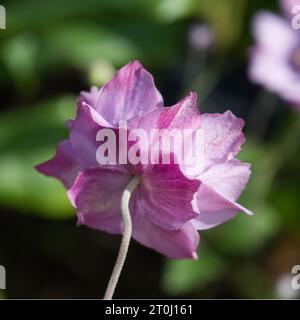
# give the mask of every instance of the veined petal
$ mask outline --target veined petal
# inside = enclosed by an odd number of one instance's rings
[[[128,120],[127,124],[129,129],[136,129],[136,128],[145,130],[149,133],[151,130],[156,128],[159,118],[161,114],[165,108],[159,107],[155,107],[140,115],[134,117]]]
[[[210,167],[208,170],[203,173],[198,177],[202,183],[212,188],[221,195],[229,200],[234,201],[238,198],[248,181],[251,172],[249,163],[243,163],[236,159],[229,160],[230,161]]]
[[[90,106],[95,109],[97,101],[99,96],[100,90],[96,86],[92,86],[90,89],[90,91],[81,91],[80,94],[78,101],[79,105],[80,104],[84,103],[89,105]]]
[[[197,213],[193,211],[192,203],[193,197],[199,186],[200,181],[196,180],[191,180],[182,174],[178,165],[174,164],[158,164],[156,165],[148,166],[146,171],[143,174],[141,183],[139,187],[140,195],[139,201],[140,201],[143,208],[148,208],[147,210],[148,218],[154,223],[166,229],[178,229],[186,222],[196,217]]]
[[[244,126],[244,121],[240,118],[235,117],[229,110],[223,114],[202,114],[200,121],[200,128],[203,129],[204,141],[204,149],[205,167],[207,168],[212,165],[225,162],[236,156],[245,140],[242,130]]]
[[[70,141],[74,150],[81,167],[83,170],[88,168],[97,164],[96,156],[97,146],[96,139],[97,133],[102,127],[99,123],[99,116],[94,109],[87,105],[79,105],[77,112],[77,116],[73,123],[70,133]]]
[[[37,170],[45,175],[54,177],[58,179],[63,182],[63,183],[67,188],[71,187],[75,179],[79,172],[79,164],[76,158],[76,154],[69,140],[64,140],[59,143],[57,147],[55,156],[51,159],[35,167]]]
[[[196,128],[199,124],[200,118],[200,114],[199,110],[197,106],[197,94],[194,92],[190,92],[188,96],[183,99],[173,106],[164,108],[161,113],[157,124],[157,128],[162,129],[166,128],[171,129]]]
[[[172,157],[175,157],[180,165],[195,156],[194,154],[196,146],[195,144],[199,139],[196,140],[196,132],[199,128],[200,122],[200,113],[196,102],[197,97],[196,93],[191,92],[188,96],[173,106],[162,108],[157,107],[140,116],[134,117],[128,121],[128,127],[131,129],[139,128],[145,130],[147,134],[149,147],[148,152],[155,153],[161,157],[164,154],[168,154],[173,153]],[[140,144],[140,147],[145,149],[145,144]],[[198,166],[197,162],[194,166]],[[200,170],[192,170],[197,172]]]
[[[140,243],[147,247],[155,250],[170,258],[177,259],[183,259],[187,258],[192,259],[197,259],[196,251],[199,243],[199,235],[196,229],[191,222],[184,223],[178,230],[173,230],[165,229],[152,222],[148,219],[149,211],[153,208],[146,207],[139,201],[140,195],[140,191],[137,189],[134,193],[130,205],[130,209],[133,220],[133,238]]]
[[[183,99],[176,104],[170,107],[156,107],[150,110],[145,113],[132,118],[128,122],[128,126],[130,129],[139,128],[149,131],[152,129],[172,129],[195,128],[199,123],[200,117],[200,113],[197,104],[197,94],[194,92],[190,92],[188,96]]]
[[[208,229],[214,227],[227,221],[231,219],[236,216],[236,214],[242,211],[249,215],[253,215],[253,213],[247,209],[240,205],[223,197],[210,187],[205,185],[206,184],[201,184],[198,191],[195,195],[193,202],[194,209],[199,213],[197,217],[192,221],[195,227],[199,230]]]
[[[99,92],[95,106],[95,110],[107,120],[111,124],[114,126],[118,125],[119,121],[125,121],[143,113],[157,106],[163,106],[163,100],[161,95],[157,89],[156,89],[152,75],[146,71],[138,61],[133,61],[119,70],[112,80],[107,83]]]
[[[121,197],[123,192],[131,177],[124,166],[105,166],[89,169],[80,173],[71,189],[69,189],[68,194],[70,200],[73,206],[77,208],[78,223],[86,225],[92,228],[101,230],[115,234],[122,233],[122,218],[120,208]]]

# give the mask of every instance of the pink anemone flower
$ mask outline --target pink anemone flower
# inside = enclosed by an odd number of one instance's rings
[[[129,202],[129,209],[132,221],[132,236],[136,241],[169,257],[177,259],[188,258],[196,259],[199,240],[198,230],[208,229],[231,219],[239,212],[252,213],[235,202],[246,185],[250,174],[250,165],[241,162],[235,158],[245,140],[242,130],[244,124],[243,120],[237,118],[229,111],[223,114],[200,114],[196,100],[196,94],[192,93],[172,107],[165,107],[161,95],[155,86],[153,78],[138,61],[134,61],[121,68],[110,82],[100,89],[94,87],[88,92],[82,92],[78,100],[78,109],[76,119],[68,121],[70,132],[69,138],[58,145],[56,155],[50,160],[36,167],[43,174],[60,179],[68,190],[69,199],[77,211],[78,222],[91,228],[100,230],[113,234],[122,234],[124,225],[120,205],[124,189],[134,177],[135,181]],[[99,164],[95,156],[100,143],[95,139],[100,128],[111,128],[120,137],[119,121],[127,121],[129,131],[138,128],[148,132],[152,129],[202,129],[204,134],[204,156],[203,165],[191,172],[183,165],[174,163],[166,164]],[[157,151],[161,156],[165,150],[161,148]]]
[[[292,17],[284,18],[267,11],[262,11],[254,16],[252,32],[256,42],[255,46],[252,50],[249,68],[249,75],[253,82],[255,82],[263,86],[267,89],[277,94],[286,101],[299,108],[300,102],[300,30],[294,30],[292,26]],[[284,1],[282,6],[289,9],[292,1]]]

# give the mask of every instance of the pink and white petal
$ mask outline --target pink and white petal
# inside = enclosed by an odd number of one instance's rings
[[[158,107],[154,108],[140,116],[136,116],[128,121],[128,126],[129,130],[138,128],[139,129],[143,129],[147,133],[148,145],[148,153],[153,152],[162,154],[166,151],[162,149],[162,142],[166,137],[168,142],[170,137],[172,139],[169,152],[168,153],[172,152],[175,156],[179,152],[177,159],[182,158],[182,148],[176,148],[186,142],[183,138],[184,129],[191,131],[187,139],[190,143],[190,137],[194,137],[200,123],[200,114],[196,102],[197,97],[196,94],[191,92],[188,96],[173,106],[164,108]],[[177,143],[176,137],[179,134],[180,143]],[[146,148],[145,144],[141,145],[141,150]],[[189,148],[185,148],[186,151]]]
[[[80,173],[71,189],[69,189],[68,194],[70,200],[73,206],[77,208],[78,223],[86,225],[91,228],[105,231],[114,234],[122,233],[122,218],[120,208],[121,197],[123,192],[131,177],[124,166],[104,166],[103,167],[94,168],[86,170]]]
[[[296,69],[291,66],[290,60],[277,59],[272,56],[267,52],[257,49],[253,51],[251,58],[251,62],[249,68],[249,77],[255,82],[262,85],[267,89],[280,95],[284,99],[297,105],[300,105],[300,92],[299,88],[300,84],[300,73]]]
[[[191,92],[188,96],[172,107],[161,108],[157,107],[142,115],[135,117],[128,121],[128,128],[133,129],[138,128],[146,131],[148,140],[148,155],[155,153],[155,154],[160,155],[173,153],[177,160],[176,163],[183,164],[187,158],[194,156],[194,150],[192,149],[195,145],[196,139],[196,132],[199,128],[200,120],[200,113],[198,109],[196,101],[197,97],[196,93]],[[163,141],[170,141],[169,150],[163,148]],[[141,143],[139,148],[144,149],[146,148],[145,143]],[[191,144],[190,149],[187,144]],[[176,140],[178,138],[181,140]],[[199,171],[197,167],[197,172]]]
[[[271,91],[277,92],[284,91],[286,86],[288,89],[289,84],[293,82],[296,78],[295,73],[290,63],[290,60],[284,59],[279,59],[273,56],[270,53],[260,49],[261,48],[255,48],[252,52],[249,68],[249,76],[251,79],[253,81],[264,86]]]
[[[170,258],[175,259],[197,259],[198,257],[196,252],[199,242],[199,235],[196,229],[191,222],[184,224],[180,229],[176,230],[170,230],[164,229],[154,224],[145,218],[138,221],[134,221],[134,227],[133,238],[145,246],[149,248],[153,249],[162,254]]]
[[[171,129],[196,128],[199,123],[200,118],[200,114],[199,110],[197,106],[197,94],[191,91],[190,94],[176,104],[170,107],[156,107],[152,109],[141,115],[137,116],[133,118],[128,121],[128,126],[130,129],[141,128],[149,131],[152,129]]]
[[[236,201],[239,196],[243,190],[249,179],[251,173],[250,169],[251,165],[247,163],[243,163],[236,159],[229,160],[230,161],[217,165],[211,167],[206,171],[199,176],[198,177],[201,182],[213,189],[222,196],[232,201]]]
[[[157,124],[157,128],[162,129],[166,128],[171,129],[198,128],[200,119],[200,114],[199,109],[197,105],[197,94],[194,92],[190,92],[188,96],[183,99],[173,106],[164,108],[161,113]]]
[[[77,112],[77,116],[73,123],[70,133],[70,141],[80,164],[82,170],[89,168],[91,166],[97,165],[96,154],[97,149],[98,145],[96,139],[97,133],[102,127],[99,123],[99,116],[94,109],[87,105],[79,105]]]
[[[81,91],[78,100],[78,104],[80,104],[84,103],[95,109],[99,95],[100,91],[96,86],[92,86],[90,89],[90,91]]]
[[[262,11],[255,15],[253,22],[252,32],[257,42],[258,47],[262,50],[266,51],[272,56],[278,58],[285,59],[289,58],[292,50],[294,49],[298,42],[298,37],[296,32],[292,28],[288,21],[270,12],[266,11]]]
[[[140,197],[139,201],[142,203],[142,207],[147,207],[148,217],[152,222],[166,229],[179,229],[183,224],[197,216],[197,213],[193,211],[192,203],[193,197],[199,187],[200,181],[196,180],[191,180],[184,176],[177,164],[156,164],[148,167],[142,178],[141,184],[139,188],[140,192]]]
[[[235,217],[238,213],[242,211],[249,215],[253,215],[253,213],[247,209],[240,205],[223,197],[210,187],[205,185],[206,184],[201,184],[198,191],[195,195],[193,202],[194,210],[198,212],[198,215],[192,222],[198,230],[202,230],[212,228],[229,220]]]
[[[243,119],[235,117],[230,110],[222,114],[201,114],[200,127],[203,131],[204,145],[204,155],[205,163],[203,167],[207,168],[214,164],[221,163],[228,161],[237,155],[241,148],[241,146],[245,140],[242,130],[244,126],[244,122]]]
[[[163,106],[163,100],[161,95],[157,89],[156,89],[152,75],[146,71],[138,61],[133,61],[128,64],[119,70],[112,80],[107,83],[100,91],[95,108],[99,114],[103,116],[109,123],[115,126],[118,125],[119,121],[124,121],[140,115],[157,106]]]
[[[134,117],[128,120],[127,125],[130,130],[138,128],[147,131],[148,135],[150,133],[152,129],[156,129],[157,125],[158,122],[161,114],[166,108],[162,108],[160,105],[159,107],[155,107],[151,109],[140,115]]]
[[[159,131],[166,129],[170,130],[170,136],[173,131],[180,133],[181,139],[179,140],[175,140],[174,147],[174,153],[182,171],[186,176],[192,178],[203,170],[203,152],[204,148],[203,141],[203,131],[200,126],[201,122],[201,117],[199,109],[197,105],[197,94],[191,91],[188,96],[173,106],[166,108],[161,114],[158,124]]]
[[[64,140],[59,143],[57,147],[55,156],[51,159],[35,167],[38,171],[48,176],[51,176],[56,178],[63,182],[63,183],[67,188],[71,187],[80,170],[79,165],[76,158],[76,154],[69,140]]]
[[[190,221],[182,225],[180,229],[174,230],[165,229],[152,222],[148,219],[149,211],[153,208],[144,207],[144,204],[140,200],[140,191],[137,189],[134,193],[130,205],[130,210],[132,214],[133,222],[133,238],[146,247],[153,249],[170,258],[177,259],[197,259],[196,251],[199,244],[199,235],[196,229]]]

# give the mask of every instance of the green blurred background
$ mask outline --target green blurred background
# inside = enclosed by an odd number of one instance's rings
[[[274,95],[251,83],[247,75],[249,51],[253,42],[250,32],[251,18],[260,9],[278,10],[278,1],[240,0],[108,0],[87,0],[83,1],[65,0],[40,1],[36,0],[12,0],[0,3],[5,6],[7,15],[7,29],[0,31],[0,263],[7,268],[7,290],[0,290],[0,298],[102,298],[119,247],[120,237],[76,226],[75,211],[68,202],[65,191],[58,181],[43,176],[35,171],[33,166],[51,157],[58,141],[68,136],[65,120],[74,116],[76,97],[81,90],[87,90],[92,84],[100,86],[112,76],[116,69],[133,59],[139,59],[153,74],[168,106],[192,90],[198,91],[201,112],[223,112],[228,109],[246,120],[245,130],[247,139],[239,158],[253,164],[253,175],[239,202],[255,212],[255,216],[250,218],[241,214],[233,220],[212,230],[202,232],[198,261],[171,261],[133,241],[115,297],[138,298],[299,298],[300,292],[290,288],[291,266],[300,263],[300,171],[300,114]]]

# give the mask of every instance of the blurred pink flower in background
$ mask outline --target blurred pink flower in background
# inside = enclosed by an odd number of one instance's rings
[[[207,25],[198,23],[193,25],[192,25],[189,30],[188,37],[189,42],[192,47],[198,50],[206,50],[213,46],[215,41],[216,41],[215,36],[215,34],[211,27]]]
[[[267,89],[277,94],[285,100],[298,107],[300,106],[300,30],[293,30],[290,18],[284,18],[263,10],[256,15],[253,21],[252,32],[256,42],[251,54],[249,73],[250,78],[255,82],[262,85]],[[283,5],[286,9],[291,5],[291,1],[284,1]]]
[[[160,93],[156,88],[152,76],[135,60],[119,70],[113,79],[100,89],[93,87],[90,92],[82,92],[78,101],[77,118],[68,122],[70,129],[69,139],[61,142],[53,159],[36,167],[39,171],[62,181],[68,190],[70,201],[77,210],[79,224],[84,224],[92,228],[101,230],[114,234],[122,234],[122,217],[120,211],[121,197],[125,187],[134,176],[139,177],[139,182],[130,199],[130,211],[133,224],[132,237],[139,242],[171,258],[197,258],[196,252],[199,241],[198,230],[210,228],[234,217],[238,212],[243,211],[248,214],[253,214],[235,202],[247,183],[250,173],[250,165],[242,163],[235,158],[244,142],[242,130],[244,124],[243,120],[237,118],[229,111],[223,114],[200,114],[196,101],[196,94],[192,93],[172,107],[165,107]],[[190,177],[186,172],[186,168],[175,164],[131,164],[99,165],[96,160],[96,151],[99,144],[96,140],[96,134],[100,128],[113,128],[117,134],[119,121],[128,121],[128,130],[139,128],[146,130],[155,129],[166,129],[201,128],[204,132],[205,156],[203,169]],[[165,152],[160,148],[159,153]]]

